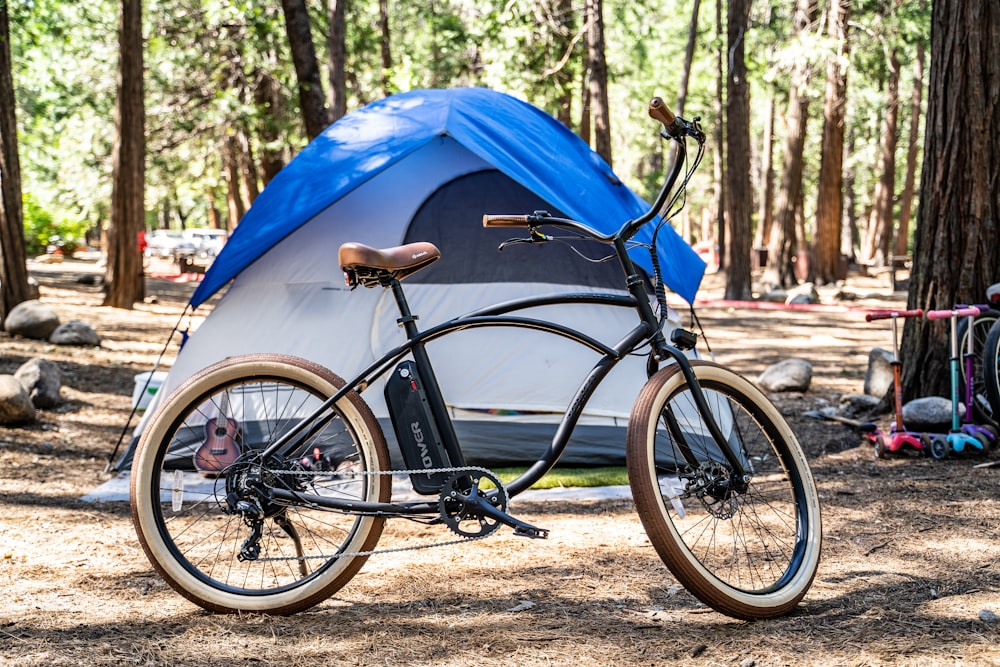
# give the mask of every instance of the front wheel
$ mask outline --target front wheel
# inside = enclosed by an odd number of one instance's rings
[[[347,502],[389,502],[391,486],[387,471],[389,459],[383,434],[370,410],[357,394],[352,391],[275,455],[265,459],[262,451],[312,414],[345,383],[329,371],[311,362],[280,355],[250,355],[225,360],[196,374],[170,394],[144,429],[131,469],[131,500],[133,521],[143,549],[156,570],[179,594],[211,611],[289,614],[316,605],[344,585],[360,568],[381,534],[384,518],[327,510],[309,499],[340,499]]]
[[[627,462],[630,484],[641,521],[657,553],[680,582],[699,599],[719,612],[741,619],[763,619],[787,614],[803,598],[817,573],[822,539],[819,499],[805,456],[789,426],[760,390],[740,376],[716,364],[696,361],[691,364],[711,411],[732,452],[746,470],[749,480],[737,479],[696,408],[691,390],[677,364],[657,372],[642,389],[632,411],[627,434]]]

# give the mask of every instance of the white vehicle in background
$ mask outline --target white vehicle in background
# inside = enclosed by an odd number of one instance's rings
[[[189,228],[182,232],[183,236],[194,245],[196,253],[200,257],[205,257],[214,258],[221,250],[228,238],[228,234],[226,230],[219,229],[197,228]]]
[[[145,252],[146,257],[171,258],[175,259],[179,257],[191,254],[196,251],[195,244],[178,231],[165,229],[156,229],[146,233],[146,240],[147,246]]]

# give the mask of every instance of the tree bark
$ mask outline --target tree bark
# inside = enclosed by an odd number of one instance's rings
[[[677,115],[683,117],[684,113],[693,58],[696,42],[698,30],[698,19],[700,7],[700,0],[694,0],[693,5],[684,62],[681,79],[678,91],[678,97],[676,107],[674,111]]]
[[[895,239],[894,254],[902,256],[908,255],[909,233],[915,189],[916,172],[919,149],[919,125],[921,114],[924,60],[925,56],[923,45],[917,45],[917,58],[914,63],[914,76],[909,127],[909,143],[907,151],[906,169],[903,190],[900,196],[900,210]]]
[[[727,75],[726,127],[727,131],[726,207],[729,230],[726,248],[726,286],[725,295],[726,299],[745,300],[751,298],[750,271],[750,254],[752,238],[750,171],[749,102],[749,85],[744,53],[745,37],[749,21],[750,0],[728,0],[727,40],[730,68]]]
[[[304,0],[282,0],[283,10],[289,44],[297,77],[300,107],[307,135],[310,141],[318,136],[328,124],[328,119],[321,78],[312,37],[308,11]]]
[[[327,0],[329,30],[328,45],[329,79],[330,84],[329,97],[329,119],[331,123],[347,114],[346,93],[346,22],[345,17],[347,0]]]
[[[240,179],[240,160],[238,143],[235,137],[230,136],[225,139],[223,150],[223,160],[224,174],[227,187],[228,229],[234,229],[246,212],[247,208],[241,192]]]
[[[281,151],[275,147],[281,142],[280,123],[279,119],[283,105],[283,101],[280,90],[280,85],[271,72],[261,68],[257,73],[257,80],[254,89],[254,102],[261,111],[259,127],[257,131],[260,139],[260,174],[263,185],[266,186],[270,181],[284,166]]]
[[[18,304],[30,298],[25,251],[22,198],[12,66],[9,32],[8,7],[6,1],[0,1],[0,329],[10,310]]]
[[[773,154],[775,109],[773,89],[765,102],[764,118],[765,122],[762,141],[760,180],[761,193],[758,204],[758,218],[754,241],[755,246],[766,246],[771,234],[773,219],[774,180]]]
[[[795,262],[799,239],[796,234],[796,207],[801,196],[804,164],[803,150],[807,127],[809,99],[806,90],[810,76],[809,63],[801,58],[793,68],[790,84],[788,110],[786,117],[787,128],[780,185],[775,198],[775,213],[768,246],[767,266],[761,281],[772,285],[788,287],[796,283]],[[794,18],[795,39],[800,42],[810,22],[810,0],[797,0]]]
[[[145,296],[144,275],[138,247],[138,234],[145,226],[144,192],[145,168],[143,49],[141,0],[121,0],[119,35],[118,91],[116,105],[116,131],[112,154],[112,197],[108,233],[108,254],[105,275],[105,306],[130,309]]]
[[[607,67],[605,56],[603,13],[603,0],[586,0],[588,23],[587,38],[590,91],[590,101],[593,123],[595,150],[608,164],[612,166],[612,157],[609,102],[608,96]]]
[[[895,181],[895,152],[898,139],[898,94],[900,65],[897,54],[894,50],[890,56],[885,118],[882,139],[881,152],[878,169],[881,175],[874,190],[872,209],[868,222],[862,249],[864,259],[878,266],[883,266],[887,264],[893,225],[893,204]]]
[[[725,92],[724,56],[725,40],[723,39],[722,0],[717,0],[715,4],[715,18],[717,42],[719,46],[716,50],[715,67],[716,81],[713,107],[716,120],[713,133],[714,144],[713,167],[713,179],[715,191],[715,219],[716,239],[719,255],[719,270],[724,271],[727,267],[728,241],[726,216],[725,153],[726,120],[724,112],[725,106],[724,96]]]
[[[978,0],[938,0],[933,4],[924,157],[920,181],[920,205],[917,211],[913,270],[908,300],[909,308],[937,309],[950,308],[959,303],[981,303],[986,287],[998,280],[1000,269],[1000,187],[1000,134],[995,130],[1000,124],[1000,43],[1000,4]],[[949,385],[947,331],[945,323],[908,318],[903,334],[904,399],[930,395],[948,395]]]
[[[847,72],[845,62],[848,52],[848,23],[850,12],[850,0],[835,0],[830,8],[827,30],[829,37],[837,42],[837,52],[828,58],[827,63],[821,162],[818,187],[816,218],[816,232],[813,247],[813,262],[812,267],[814,280],[820,284],[831,283],[837,280],[840,265],[843,211],[843,176],[844,124],[847,86]]]
[[[383,95],[387,97],[391,94],[391,85],[390,76],[392,69],[392,63],[388,4],[387,0],[379,0],[379,24],[381,56],[381,82]]]

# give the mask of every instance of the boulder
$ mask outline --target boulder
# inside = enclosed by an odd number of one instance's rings
[[[895,380],[891,363],[893,358],[892,353],[884,349],[876,348],[869,353],[868,364],[864,381],[864,393],[881,399],[892,387]]]
[[[951,425],[951,401],[946,398],[935,396],[914,399],[903,406],[903,420],[905,427],[909,430],[914,430],[938,432],[947,432]],[[963,411],[960,404],[959,409],[960,417]]]
[[[12,375],[0,375],[0,425],[13,425],[33,421],[35,417],[35,408],[27,392],[19,380]]]
[[[4,324],[5,330],[10,334],[40,340],[47,340],[59,325],[59,319],[55,312],[47,305],[37,300],[28,300],[17,305],[9,312]]]
[[[788,291],[785,301],[786,304],[817,304],[820,302],[819,295],[813,283],[803,283]]]
[[[788,359],[769,366],[758,378],[756,383],[765,390],[775,392],[803,392],[807,390],[811,382],[812,367],[809,362],[801,359]]]
[[[49,338],[50,343],[61,345],[71,345],[95,347],[100,345],[101,340],[98,334],[88,325],[79,321],[70,321],[59,326],[54,330]]]
[[[14,375],[21,383],[35,408],[44,409],[55,407],[61,400],[61,373],[59,367],[53,362],[43,359],[36,358],[28,361],[18,368]]]
[[[844,417],[855,419],[867,418],[877,407],[880,402],[881,398],[867,394],[849,394],[841,397],[839,405],[839,414]]]

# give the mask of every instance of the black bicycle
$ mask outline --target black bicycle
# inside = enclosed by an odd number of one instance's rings
[[[157,571],[179,593],[208,610],[291,614],[323,601],[347,583],[371,555],[381,553],[377,545],[387,519],[405,519],[446,526],[455,534],[443,544],[485,538],[504,526],[527,538],[547,538],[550,532],[511,515],[509,501],[541,479],[559,460],[590,396],[618,362],[633,353],[648,355],[648,380],[633,405],[626,436],[627,470],[636,508],[650,540],[667,567],[697,597],[721,613],[753,620],[785,614],[805,596],[817,571],[821,547],[820,504],[806,458],[784,418],[755,385],[721,365],[690,358],[697,336],[680,328],[664,335],[667,309],[652,238],[654,299],[650,298],[647,279],[628,256],[633,237],[645,224],[666,224],[703,152],[705,137],[697,122],[676,118],[658,98],[650,103],[650,115],[662,123],[661,135],[680,148],[653,207],[612,234],[600,234],[577,222],[544,214],[484,216],[484,226],[526,228],[527,235],[506,243],[546,243],[557,230],[577,241],[608,245],[621,265],[627,293],[538,296],[491,306],[421,331],[408,307],[401,281],[438,259],[438,249],[426,242],[379,250],[350,242],[339,249],[339,260],[350,285],[391,290],[407,340],[347,381],[309,361],[281,355],[259,354],[230,358],[201,371],[170,394],[147,425],[130,469],[132,514],[141,545]],[[484,327],[529,328],[593,349],[600,356],[579,387],[545,453],[517,479],[506,485],[489,469],[467,465],[425,345],[455,332]],[[636,327],[611,345],[567,326],[525,315],[524,311],[541,306],[585,303],[635,310]],[[385,436],[362,395],[379,378],[386,378],[384,393],[406,467],[393,470]],[[393,475],[407,477],[414,493],[396,503],[391,498]],[[697,143],[697,156],[686,161],[688,139]]]

